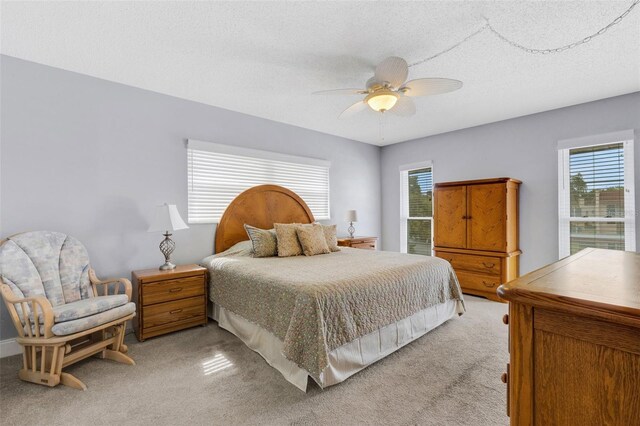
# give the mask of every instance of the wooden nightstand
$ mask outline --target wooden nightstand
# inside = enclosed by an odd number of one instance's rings
[[[174,270],[162,271],[155,269],[140,270],[132,272],[132,282],[137,289],[134,293],[134,298],[137,304],[137,314],[134,320],[134,331],[139,341],[143,341],[148,338],[199,325],[207,325],[207,270],[199,265],[189,265],[177,266]]]
[[[342,246],[356,248],[372,250],[376,250],[378,237],[356,237],[352,238],[348,237],[338,238],[338,246]]]

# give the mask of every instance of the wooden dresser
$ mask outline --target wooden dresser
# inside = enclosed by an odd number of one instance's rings
[[[207,269],[194,264],[178,266],[173,270],[161,271],[157,269],[140,270],[132,272],[132,281],[136,289],[134,293],[137,305],[137,314],[134,320],[134,330],[138,340],[143,341],[148,338],[199,325],[207,325]]]
[[[338,238],[338,246],[342,246],[356,248],[372,250],[376,250],[378,237],[355,237],[353,238],[345,237],[343,238]]]
[[[498,294],[509,302],[509,313],[503,320],[509,327],[509,342],[510,362],[502,379],[507,385],[507,409],[512,425],[581,425],[640,425],[640,254],[636,253],[589,248],[499,287]]]
[[[434,251],[436,256],[448,260],[452,265],[460,282],[463,292],[486,297],[493,300],[501,300],[496,294],[498,286],[519,276],[519,256],[521,252],[518,247],[518,196],[520,181],[509,178],[489,179],[457,182],[437,183],[434,190]]]

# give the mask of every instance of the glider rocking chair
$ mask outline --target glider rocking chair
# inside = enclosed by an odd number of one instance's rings
[[[6,306],[18,333],[16,340],[23,348],[23,366],[18,375],[23,380],[52,387],[61,384],[86,391],[85,384],[69,373],[62,372],[63,368],[92,355],[131,365],[136,364],[127,354],[127,346],[123,343],[126,322],[134,317],[136,306],[131,301],[131,282],[125,279],[98,280],[90,264],[86,248],[75,238],[56,232],[37,231],[18,234],[0,242],[0,289]]]

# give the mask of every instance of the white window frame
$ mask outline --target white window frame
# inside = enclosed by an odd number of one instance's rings
[[[400,177],[400,253],[407,253],[407,221],[411,219],[424,220],[429,219],[431,224],[431,255],[433,256],[434,252],[433,251],[433,236],[434,224],[433,217],[410,217],[408,203],[409,199],[408,194],[408,180],[409,172],[416,170],[427,168],[431,168],[432,178],[435,186],[435,177],[433,163],[431,160],[402,165],[399,167]]]
[[[570,256],[570,222],[574,221],[597,222],[625,222],[625,251],[636,251],[635,195],[634,166],[634,130],[627,130],[617,132],[572,139],[560,140],[558,144],[558,171],[559,241],[559,258]],[[600,218],[596,217],[582,218],[570,217],[570,150],[572,149],[611,144],[614,143],[623,143],[624,161],[624,182],[625,190],[624,194],[625,212],[624,218]]]
[[[245,190],[257,185],[266,184],[274,184],[289,187],[278,180],[279,178],[289,181],[297,179],[301,166],[311,166],[322,169],[321,173],[326,172],[326,199],[322,200],[323,213],[325,210],[327,215],[321,215],[313,211],[312,205],[309,201],[305,200],[309,205],[316,220],[330,220],[330,161],[306,157],[278,153],[191,139],[187,140],[187,163],[188,209],[188,223],[193,224],[218,223],[224,211],[214,217],[204,218],[197,218],[192,212],[192,205],[198,202],[192,187],[194,180],[193,151],[204,151],[223,155],[221,164],[230,164],[229,168],[233,167],[234,161],[238,164],[253,164],[259,167],[264,163],[264,169],[277,170],[286,165],[294,167],[281,176],[268,177],[262,176],[250,177],[245,184],[239,184],[234,194],[229,193],[224,195],[224,199],[217,199],[218,205],[221,201],[227,205],[238,195]],[[218,177],[213,170],[211,176],[207,175],[207,179],[214,179]],[[304,180],[300,178],[300,186],[308,185]],[[304,201],[304,194],[297,192]],[[221,180],[232,178],[222,176]],[[291,190],[296,192],[296,188],[292,186]]]

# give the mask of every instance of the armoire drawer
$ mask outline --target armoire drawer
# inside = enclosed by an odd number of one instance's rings
[[[501,259],[498,257],[492,257],[457,253],[443,252],[438,252],[437,256],[450,262],[456,271],[464,271],[475,272],[484,274],[501,276]]]
[[[456,274],[462,288],[472,289],[486,292],[495,293],[497,289],[501,284],[500,276],[480,274],[468,272],[466,271],[456,270]]]

